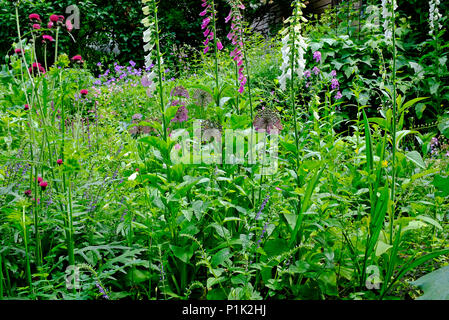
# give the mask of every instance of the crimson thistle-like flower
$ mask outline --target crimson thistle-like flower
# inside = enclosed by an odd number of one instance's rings
[[[238,92],[243,94],[245,85],[247,82],[247,78],[244,74],[244,67],[243,63],[244,59],[244,42],[243,33],[244,29],[243,22],[243,18],[241,12],[245,7],[240,0],[228,0],[229,4],[231,5],[231,9],[228,15],[225,19],[225,22],[228,23],[231,21],[231,30],[227,36],[234,46],[234,50],[230,54],[230,55],[236,63],[238,68],[238,79],[240,84]]]

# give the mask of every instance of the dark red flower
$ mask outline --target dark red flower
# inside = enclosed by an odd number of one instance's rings
[[[29,15],[29,19],[33,21],[34,20],[41,21],[41,19],[39,15],[40,14],[36,14],[34,13]]]
[[[50,21],[55,23],[59,21],[59,16],[54,14],[52,15],[51,15],[49,19],[50,19]]]
[[[57,162],[58,165],[62,165],[63,161],[62,159],[58,159]]]
[[[17,54],[21,54],[20,53],[24,52],[24,50],[19,48],[18,48],[13,51]]]
[[[32,25],[33,29],[38,30],[41,28],[40,24],[34,24]]]
[[[70,20],[66,20],[66,27],[69,33],[70,32],[73,30],[73,26]]]
[[[88,90],[87,89],[83,89],[81,90],[80,91],[81,95],[86,96],[88,94]]]
[[[43,73],[47,72],[45,70],[40,63],[35,63],[37,62],[33,63],[32,67],[29,67],[29,72],[32,73],[36,70],[36,71],[38,70],[42,73]]]
[[[76,55],[70,59],[75,63],[82,64],[84,62],[81,56],[82,55]]]
[[[42,38],[43,38],[42,42],[45,43],[48,41],[51,42],[55,41],[53,37],[49,35],[43,35]]]
[[[39,183],[44,181],[43,180],[40,176],[39,176],[37,179]]]
[[[30,197],[32,192],[31,189],[28,189],[24,192],[26,196]]]
[[[24,109],[26,111],[30,109],[30,106],[27,104],[25,104]]]
[[[48,184],[46,181],[41,181],[43,182],[40,182],[39,186],[40,184],[40,186],[43,191],[47,188]]]

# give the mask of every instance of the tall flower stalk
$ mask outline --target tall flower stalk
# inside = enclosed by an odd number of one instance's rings
[[[305,61],[304,54],[307,48],[307,39],[301,36],[301,22],[307,22],[302,13],[302,8],[306,7],[301,0],[296,0],[291,4],[294,8],[292,16],[285,21],[290,25],[281,32],[283,46],[281,50],[282,52],[283,62],[281,66],[282,75],[278,78],[281,90],[286,90],[287,80],[290,79],[290,95],[295,134],[297,171],[299,168],[300,163],[299,156],[299,142],[295,98],[295,83],[296,77],[300,79],[303,77],[305,66]],[[297,181],[299,186],[299,176]]]
[[[145,57],[145,65],[149,70],[153,65],[152,59],[156,57],[156,68],[153,68],[150,74],[146,76],[147,79],[151,84],[148,92],[150,96],[152,90],[156,89],[156,85],[155,81],[157,75],[161,111],[162,115],[163,134],[164,140],[167,140],[167,133],[165,117],[165,108],[163,90],[163,83],[162,79],[163,69],[163,63],[164,63],[160,48],[159,28],[158,17],[158,9],[156,0],[142,0],[142,3],[147,5],[143,7],[143,12],[146,17],[142,21],[143,25],[147,28],[144,32],[143,37],[144,43],[145,41],[144,50],[149,53]]]
[[[204,17],[201,25],[201,29],[204,30],[203,34],[206,38],[204,42],[205,47],[203,53],[206,54],[210,49],[209,45],[212,40],[214,45],[215,75],[215,83],[217,91],[218,93],[219,89],[219,80],[218,75],[219,71],[218,66],[218,51],[224,48],[220,40],[218,40],[216,30],[216,19],[215,0],[202,0],[202,6],[204,9],[200,14],[200,16]]]
[[[382,0],[382,14],[384,21],[383,25],[384,31],[384,35],[386,42],[392,46],[393,59],[392,68],[392,83],[393,87],[392,98],[392,103],[393,107],[392,112],[392,122],[391,126],[392,144],[392,173],[391,184],[392,182],[390,197],[392,205],[390,212],[390,243],[393,244],[393,238],[394,222],[393,224],[395,209],[395,194],[396,172],[396,147],[397,115],[396,70],[396,44],[395,11],[397,8],[396,0]]]

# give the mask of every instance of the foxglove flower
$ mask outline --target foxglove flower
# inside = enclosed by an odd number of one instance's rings
[[[439,11],[438,7],[440,3],[440,0],[430,0],[429,3],[429,24],[430,30],[428,34],[432,36],[435,32],[435,30],[437,34],[442,27],[442,26],[440,22],[441,17],[442,19],[442,15]]]
[[[301,36],[301,22],[307,22],[302,13],[302,9],[306,6],[299,0],[295,2],[294,14],[285,21],[290,25],[281,32],[283,45],[281,50],[283,62],[280,68],[282,72],[281,76],[278,78],[281,90],[285,90],[286,88],[287,79],[292,79],[292,73],[296,72],[299,78],[304,77],[305,61],[304,54],[308,46],[308,39]],[[293,71],[292,68],[292,63],[293,65]]]
[[[244,38],[243,34],[244,30],[243,22],[243,18],[241,10],[245,9],[244,5],[242,4],[240,0],[228,0],[229,4],[231,5],[231,9],[228,15],[225,19],[226,24],[231,20],[231,30],[227,37],[231,41],[234,46],[234,50],[229,54],[237,64],[238,70],[239,89],[238,90],[239,94],[244,92],[245,85],[247,82],[247,78],[244,73],[244,66],[243,62],[245,57],[244,56]]]
[[[216,11],[213,10],[214,6],[214,0],[203,0],[201,5],[204,9],[198,14],[202,17],[204,17],[201,24],[201,29],[204,30],[203,34],[206,39],[203,43],[205,46],[203,53],[205,54],[209,51],[210,47],[210,43],[213,43],[214,39],[216,39],[217,50],[222,50],[223,48],[221,41],[219,41],[214,33],[214,26],[210,24],[216,18]]]
[[[392,2],[393,1],[393,11],[397,9],[397,4],[396,0],[386,0],[382,0],[382,14],[384,21],[383,25],[385,37],[386,40],[391,40],[392,36],[392,20],[393,15],[391,10]]]
[[[147,28],[143,34],[144,47],[144,51],[149,53],[145,57],[145,65],[147,69],[152,71],[143,77],[146,79],[141,81],[149,84],[147,90],[148,97],[152,97],[153,93],[156,89],[156,72],[155,68],[151,68],[154,66],[153,62],[153,58],[156,53],[152,51],[156,45],[157,38],[156,35],[156,27],[155,21],[156,13],[154,10],[154,0],[143,0],[142,3],[153,2],[148,6],[143,7],[143,12],[146,17],[142,20],[142,24]],[[162,56],[160,58],[160,67],[162,71],[164,62]]]

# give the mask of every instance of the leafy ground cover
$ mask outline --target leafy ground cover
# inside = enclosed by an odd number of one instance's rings
[[[89,62],[90,70],[81,55],[70,56],[58,50],[59,39],[71,38],[72,23],[63,16],[34,13],[22,18],[16,8],[17,38],[0,73],[0,244],[0,299],[346,299],[447,299],[448,246],[449,182],[448,44],[444,41],[447,18],[438,12],[439,1],[430,1],[429,33],[425,40],[415,40],[409,21],[391,1],[365,5],[357,23],[348,19],[347,10],[331,10],[317,20],[307,21],[302,14],[305,7],[302,1],[293,1],[293,13],[277,36],[269,40],[248,31],[244,18],[245,5],[237,0],[227,1],[227,6],[217,7],[213,0],[198,1],[198,13],[202,18],[203,45],[169,60],[162,53],[157,1],[144,0],[143,11],[145,65]],[[227,12],[227,32],[216,29],[216,10]]]

